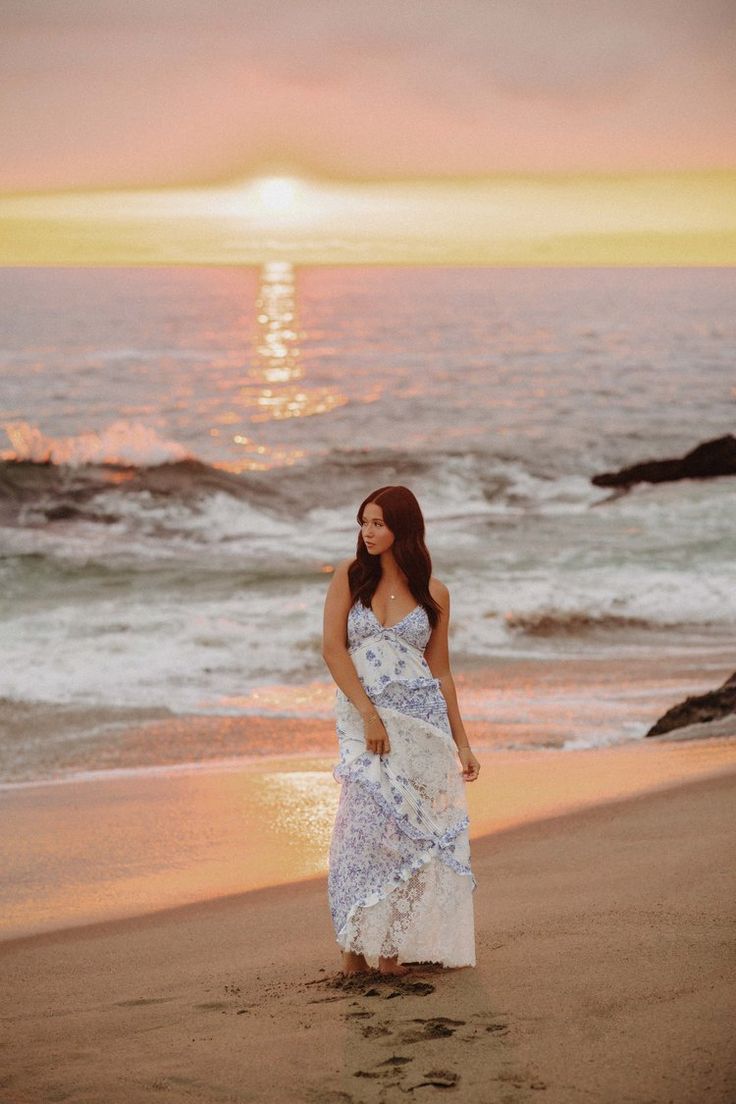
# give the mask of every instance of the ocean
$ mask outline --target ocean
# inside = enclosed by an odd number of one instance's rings
[[[85,766],[92,771],[108,766],[100,710],[188,716],[328,718],[334,691],[320,655],[321,609],[332,566],[355,550],[357,506],[369,490],[389,482],[409,485],[424,508],[435,572],[452,591],[452,666],[458,672],[491,672],[468,690],[468,717],[492,723],[502,697],[493,666],[515,660],[532,663],[721,653],[732,646],[736,606],[736,477],[639,486],[621,495],[593,486],[591,476],[645,459],[681,455],[702,441],[734,431],[736,407],[736,269],[297,267],[283,261],[256,267],[0,269],[2,389],[0,427],[0,701],[7,712],[58,705],[90,716],[62,737],[82,744],[94,729]],[[52,777],[47,750],[16,727],[0,741],[0,781]],[[642,737],[647,724],[628,705],[625,717],[614,710],[590,727],[589,746]],[[242,756],[259,753],[261,725],[239,745]],[[585,702],[572,743],[585,741]]]

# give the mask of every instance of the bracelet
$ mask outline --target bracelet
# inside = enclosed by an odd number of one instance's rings
[[[377,720],[379,721],[381,720],[380,716],[376,711],[368,716],[362,715],[364,723],[369,723]]]
[[[458,744],[455,746],[459,749],[470,749],[470,745],[468,744]]]

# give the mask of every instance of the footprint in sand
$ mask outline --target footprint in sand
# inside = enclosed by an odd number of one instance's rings
[[[454,1020],[446,1017],[435,1017],[428,1019],[414,1019],[408,1022],[417,1026],[403,1032],[400,1037],[402,1043],[416,1043],[433,1039],[445,1038],[453,1035],[458,1027],[465,1026],[465,1021]]]
[[[398,1080],[393,1080],[390,1084],[400,1088],[403,1093],[410,1093],[422,1087],[453,1088],[460,1083],[460,1075],[455,1071],[444,1069],[432,1069],[420,1074],[415,1073],[413,1081],[404,1081],[405,1075],[409,1072],[401,1067],[413,1061],[411,1057],[395,1056],[380,1064],[391,1068],[383,1070],[356,1070],[352,1076],[367,1079],[384,1079],[386,1088],[390,1087],[389,1082],[385,1081],[386,1077],[394,1077],[398,1076]]]
[[[468,1024],[469,1032],[463,1037],[463,1041],[472,1042],[478,1039],[485,1039],[488,1033],[502,1040],[510,1032],[510,1024],[503,1013],[493,1013],[488,1011],[472,1013],[473,1022]]]
[[[460,1080],[460,1075],[454,1071],[438,1069],[440,1070],[431,1070],[424,1074],[421,1080],[405,1086],[404,1091],[411,1092],[418,1088],[426,1086],[430,1086],[442,1088],[449,1088],[457,1086]]]
[[[391,1031],[386,1023],[379,1023],[374,1025],[365,1025],[361,1027],[361,1033],[364,1038],[375,1038],[390,1035]]]
[[[424,996],[435,992],[435,987],[432,983],[408,977],[406,978],[392,976],[384,977],[377,973],[345,976],[341,974],[333,977],[314,979],[305,984],[310,985],[318,985],[337,990],[345,994],[353,994],[365,997],[380,997],[390,999],[406,995],[417,996]]]
[[[309,1090],[306,1098],[315,1104],[353,1104],[354,1098],[349,1094],[345,1092],[337,1090],[329,1090],[316,1089]]]

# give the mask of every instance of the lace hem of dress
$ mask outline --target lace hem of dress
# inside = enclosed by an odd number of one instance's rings
[[[402,873],[400,880],[381,891],[375,891],[352,905],[344,924],[335,937],[340,950],[362,953],[371,967],[377,968],[379,957],[395,957],[401,962],[432,962],[448,967],[473,966],[475,962],[471,893],[462,894],[453,888],[453,910],[457,920],[457,910],[464,907],[465,923],[456,923],[453,928],[442,933],[406,923],[405,913],[422,904],[423,888],[416,880],[425,872],[435,871],[435,881],[439,881],[438,872],[443,868],[454,879],[459,875],[442,864],[439,858],[430,853],[415,859]],[[402,899],[402,895],[413,899],[408,903]]]
[[[337,934],[337,939],[340,943],[350,926],[354,916],[358,909],[370,907],[384,900],[395,890],[407,882],[419,870],[433,861],[442,861],[456,873],[471,879],[472,890],[475,891],[477,884],[471,869],[463,866],[448,856],[437,854],[435,844],[429,844],[428,849],[415,856],[400,869],[392,875],[390,881],[379,888],[368,893],[353,903],[349,911],[344,924]],[[463,830],[464,826],[459,827],[458,832]]]

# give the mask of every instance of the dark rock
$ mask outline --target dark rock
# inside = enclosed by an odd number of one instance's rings
[[[105,514],[83,509],[68,503],[62,503],[44,509],[44,514],[47,520],[51,521],[60,520],[83,520],[107,524],[112,524],[120,520],[119,515]]]
[[[686,726],[716,720],[736,712],[736,671],[718,688],[696,696],[689,697],[666,712],[646,734],[646,736],[656,736]]]
[[[691,478],[701,479],[736,474],[736,436],[728,435],[702,443],[680,458],[645,461],[615,472],[608,472],[593,476],[590,481],[597,486],[627,487],[639,482],[656,483]]]

